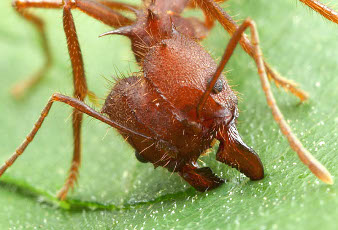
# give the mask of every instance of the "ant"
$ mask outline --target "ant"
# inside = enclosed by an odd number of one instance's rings
[[[130,4],[101,0],[97,1],[83,0],[34,0],[14,0],[13,5],[20,15],[35,25],[43,39],[42,43],[46,57],[46,64],[29,80],[18,84],[14,89],[14,94],[19,96],[40,80],[51,64],[51,57],[42,20],[25,9],[30,8],[50,8],[63,9],[63,25],[73,72],[74,98],[57,93],[52,95],[33,128],[24,141],[15,152],[0,168],[0,176],[8,169],[25,150],[41,127],[54,102],[61,102],[75,108],[72,116],[73,126],[74,149],[72,162],[69,174],[64,185],[57,195],[59,199],[65,199],[70,188],[72,188],[77,179],[81,156],[81,126],[84,113],[117,129],[120,133],[135,150],[135,156],[140,162],[151,163],[156,167],[160,166],[177,173],[198,191],[206,191],[220,186],[224,181],[213,173],[209,167],[199,167],[196,162],[201,154],[211,148],[217,139],[220,143],[216,156],[217,160],[237,169],[252,180],[261,180],[264,176],[263,165],[255,151],[246,145],[237,131],[236,122],[239,115],[237,97],[230,87],[222,72],[238,43],[255,60],[264,93],[274,118],[292,148],[298,155],[300,159],[319,179],[329,184],[333,183],[330,173],[305,149],[289,127],[278,107],[270,88],[269,79],[291,92],[302,101],[307,100],[308,94],[300,89],[292,82],[282,77],[263,59],[255,23],[252,19],[246,19],[239,27],[234,21],[217,3],[226,0],[144,0],[142,8]],[[106,99],[101,111],[97,112],[83,102],[86,96],[95,98],[95,95],[88,90],[80,47],[73,18],[71,13],[71,9],[77,9],[116,29],[99,36],[116,35],[127,36],[131,41],[131,48],[142,71],[117,82]],[[204,38],[213,26],[216,19],[232,36],[218,65],[197,41]],[[333,22],[338,24],[338,13],[314,0],[299,0]],[[185,18],[180,15],[185,8],[201,8],[205,17],[204,21],[194,18]],[[120,11],[132,12],[137,16],[135,21],[124,15]],[[251,40],[243,33],[247,28],[251,31]]]

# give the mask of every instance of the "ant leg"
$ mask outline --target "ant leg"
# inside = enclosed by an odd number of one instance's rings
[[[65,5],[63,9],[63,26],[66,37],[67,43],[68,52],[70,57],[72,67],[73,75],[73,81],[74,91],[73,96],[83,102],[88,92],[87,85],[85,75],[84,65],[79,42],[78,39],[76,29],[71,11],[71,7],[68,0],[66,0]],[[79,168],[81,163],[81,131],[83,115],[82,113],[75,109],[74,110],[72,115],[73,137],[73,156],[71,166],[69,170],[68,176],[66,180],[64,185],[58,193],[57,195],[61,200],[65,199],[69,189],[74,187],[74,183],[76,183],[79,172]]]
[[[327,19],[337,24],[338,24],[338,12],[330,8],[324,4],[320,3],[319,1],[313,0],[298,0],[301,2],[314,10],[323,16]]]
[[[50,51],[47,40],[43,21],[38,17],[30,13],[29,13],[24,9],[29,8],[62,8],[64,3],[57,1],[44,1],[46,0],[34,1],[35,2],[24,0],[13,0],[13,6],[20,15],[35,25],[40,35],[42,42],[42,47],[45,54],[45,64],[31,77],[23,81],[18,83],[12,88],[11,92],[15,97],[20,98],[31,88],[37,84],[44,76],[51,65],[52,60]],[[95,18],[111,26],[118,26],[129,24],[131,23],[131,20],[127,18],[112,11],[110,12],[104,12],[108,10],[101,6],[102,9],[94,4],[91,5],[89,1],[84,1],[79,4],[79,9],[81,9]],[[108,7],[114,8],[122,10],[131,10],[133,6],[131,5],[120,3],[111,2],[107,3]],[[90,99],[94,101],[96,97],[93,93],[90,93]],[[114,18],[115,22],[111,22],[113,21],[108,18]],[[101,1],[104,3],[107,1]],[[96,6],[96,12],[90,12],[95,11]],[[102,14],[101,17],[98,15]]]
[[[198,113],[202,109],[205,103],[206,99],[210,94],[211,90],[218,78],[225,65],[231,56],[236,46],[240,40],[246,28],[250,27],[251,33],[251,38],[253,46],[254,57],[257,67],[261,82],[262,87],[266,97],[268,105],[272,112],[273,117],[279,126],[283,134],[287,139],[291,147],[298,155],[300,159],[312,172],[316,176],[325,183],[329,184],[333,183],[332,177],[326,168],[318,161],[314,158],[308,150],[304,148],[302,144],[298,139],[292,132],[290,127],[285,120],[284,117],[279,109],[271,90],[263,60],[261,51],[259,45],[259,41],[258,34],[255,23],[250,19],[246,19],[240,27],[236,30],[231,38],[220,63],[215,73],[202,98],[198,107]]]
[[[51,66],[52,62],[52,59],[50,49],[47,40],[46,33],[44,25],[44,22],[38,17],[30,13],[20,9],[16,6],[14,1],[14,7],[19,14],[21,16],[25,19],[33,24],[36,28],[40,36],[42,49],[45,57],[45,61],[42,67],[35,73],[30,77],[24,80],[17,83],[13,86],[11,90],[11,94],[18,99],[23,97],[26,92],[31,88],[40,82],[47,72]]]
[[[28,145],[32,142],[35,136],[41,127],[51,108],[54,102],[58,101],[67,104],[72,107],[77,111],[81,113],[84,113],[113,127],[124,133],[138,136],[147,139],[152,139],[152,138],[132,130],[117,123],[111,120],[105,116],[91,108],[82,101],[75,98],[69,97],[58,93],[54,93],[49,100],[47,104],[44,109],[43,109],[39,118],[31,131],[27,136],[23,143],[17,148],[15,152],[0,168],[0,178],[4,172],[14,163],[19,156],[23,154]],[[64,196],[60,198],[65,198]]]
[[[117,2],[106,0],[99,0],[98,2],[108,7],[113,10],[118,10],[125,11],[134,12],[139,9],[139,7],[134,5],[125,3]]]
[[[197,166],[188,164],[182,167],[182,169],[178,172],[181,177],[197,190],[201,192],[203,192],[214,189],[218,187],[225,182],[224,181],[224,180],[216,176],[209,167],[198,168]]]
[[[72,9],[77,9],[109,26],[117,28],[129,25],[133,23],[134,21],[111,9],[110,7],[95,1],[85,0],[33,0],[35,1],[27,0],[13,0],[13,6],[20,10],[31,8],[61,9],[67,5]],[[126,4],[121,3],[121,4],[116,3],[114,7],[120,6],[121,10],[124,8],[128,8]],[[132,8],[128,9],[131,10]]]
[[[17,0],[13,4],[19,9],[23,9],[31,7],[42,8],[63,8],[63,26],[67,41],[68,52],[70,57],[73,73],[74,97],[82,101],[84,100],[88,93],[92,98],[94,94],[89,92],[88,91],[85,77],[84,66],[80,47],[73,18],[71,13],[71,9],[77,8],[89,15],[113,27],[117,27],[130,24],[132,21],[107,7],[96,2],[84,0],[80,1],[75,1],[65,0],[61,2],[59,1],[51,1],[39,0],[35,1]],[[76,181],[81,160],[81,127],[83,114],[74,109],[72,117],[73,133],[74,145],[72,161],[68,176],[63,187],[57,196],[61,199],[65,199],[69,189],[73,187]]]
[[[211,15],[210,14],[206,8],[204,9],[202,9],[204,14],[205,19],[204,26],[210,30],[211,29],[214,27],[215,18]],[[189,8],[197,8],[197,4],[196,4],[195,0],[190,0],[190,1],[187,6]],[[221,3],[228,1],[229,0],[217,0],[214,2]]]
[[[29,12],[27,12],[27,8],[39,8],[62,9],[66,1],[50,0],[51,1],[41,0],[32,1],[26,0],[13,0],[12,4],[16,11],[25,19],[33,24],[37,29],[41,38],[42,46],[45,58],[45,62],[41,68],[29,78],[16,84],[12,89],[11,92],[16,98],[21,98],[33,87],[39,83],[51,66],[52,62],[51,53],[48,44],[43,22],[40,18]],[[111,2],[106,6],[97,2],[93,2],[86,0],[78,1],[80,0],[70,3],[72,9],[76,8],[112,27],[118,27],[131,24],[133,21],[126,17],[110,9],[109,7],[124,10],[131,10],[133,6],[131,5],[121,3]],[[101,1],[104,3],[108,1]],[[95,99],[95,96],[91,97]]]
[[[214,18],[217,19],[226,31],[232,36],[238,28],[238,26],[234,20],[217,4],[212,0],[195,0],[196,4],[206,13],[207,13]],[[302,101],[304,101],[308,98],[308,94],[304,91],[298,88],[296,83],[282,77],[274,70],[263,60],[264,65],[268,78],[273,80],[276,85],[280,85],[282,87],[287,91],[288,90]],[[239,41],[244,51],[248,53],[252,58],[255,58],[254,47],[253,45],[244,33]]]

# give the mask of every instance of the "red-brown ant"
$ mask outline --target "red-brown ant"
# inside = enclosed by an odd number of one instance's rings
[[[238,43],[255,60],[263,89],[274,118],[287,138],[292,149],[297,152],[302,162],[320,179],[329,184],[333,183],[330,173],[307,151],[293,134],[278,108],[270,89],[269,78],[279,85],[289,90],[303,101],[307,98],[307,94],[298,88],[291,82],[280,76],[263,60],[254,21],[247,19],[239,27],[227,13],[212,0],[145,0],[143,9],[128,4],[106,1],[72,0],[54,1],[37,0],[33,1],[23,0],[15,0],[13,3],[18,12],[25,18],[37,26],[42,36],[47,61],[44,67],[30,80],[18,85],[14,91],[18,96],[41,78],[50,65],[50,55],[46,40],[43,24],[39,18],[24,9],[29,8],[63,8],[63,24],[68,44],[68,49],[72,65],[74,84],[74,98],[57,93],[53,94],[33,129],[16,151],[0,169],[0,177],[24,151],[39,130],[53,103],[59,101],[74,107],[73,120],[74,152],[72,164],[68,178],[58,195],[59,199],[65,199],[68,191],[72,187],[77,178],[80,161],[80,133],[83,113],[95,118],[117,129],[136,150],[135,155],[139,161],[152,163],[155,167],[162,166],[173,172],[178,172],[181,177],[199,191],[206,191],[217,187],[224,182],[207,167],[199,168],[196,162],[200,155],[212,146],[215,139],[221,142],[217,154],[217,160],[225,163],[237,169],[254,181],[264,178],[263,166],[257,154],[243,142],[236,129],[238,113],[236,96],[221,73]],[[142,68],[142,73],[119,80],[108,96],[100,114],[82,101],[89,93],[86,83],[82,58],[71,9],[78,9],[91,16],[116,29],[102,35],[117,34],[127,36],[132,42],[132,49],[139,64]],[[213,25],[216,18],[232,36],[218,67],[211,57],[196,41],[204,38]],[[336,12],[312,0],[300,0],[337,24],[338,16]],[[186,7],[200,7],[206,16],[204,22],[194,18],[185,18],[180,15]],[[119,13],[118,11],[129,11],[136,14],[135,21]],[[251,31],[251,42],[243,32],[248,26]]]

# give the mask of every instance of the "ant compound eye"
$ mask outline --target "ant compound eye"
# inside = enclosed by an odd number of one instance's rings
[[[223,89],[224,88],[223,85],[224,87],[223,81],[222,79],[218,79],[215,84],[212,90],[213,93],[216,94],[220,93]],[[211,77],[208,81],[208,83],[210,83],[212,79]]]
[[[216,94],[220,93],[223,89],[223,81],[220,79],[219,78],[216,82],[216,83],[213,88],[213,92]]]

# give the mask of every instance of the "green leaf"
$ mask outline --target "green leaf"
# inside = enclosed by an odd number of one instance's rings
[[[83,159],[78,186],[66,201],[60,202],[54,196],[62,186],[70,164],[72,148],[70,108],[64,105],[55,104],[37,137],[27,150],[0,180],[0,229],[40,228],[45,229],[171,229],[336,229],[337,220],[337,185],[326,185],[316,179],[292,151],[273,120],[262,91],[254,62],[238,47],[227,68],[229,78],[234,89],[240,93],[240,118],[238,128],[244,140],[258,152],[265,167],[266,175],[262,181],[251,182],[232,168],[215,161],[215,153],[200,158],[228,182],[218,189],[205,193],[196,192],[176,175],[159,168],[154,170],[151,164],[141,164],[135,159],[132,148],[112,129],[90,118],[85,119],[83,131]],[[250,17],[256,21],[260,36],[262,50],[267,61],[285,76],[299,83],[302,88],[311,94],[310,101],[300,105],[296,97],[272,87],[281,109],[293,130],[303,143],[331,172],[335,178],[337,174],[338,90],[338,68],[337,49],[338,27],[295,1],[269,1],[232,0],[222,5],[238,20]],[[0,67],[1,71],[0,110],[0,161],[5,161],[30,131],[51,94],[57,91],[72,96],[72,83],[71,72],[62,25],[62,12],[57,10],[35,10],[45,19],[54,60],[54,65],[40,85],[22,101],[14,100],[8,92],[14,83],[25,78],[43,63],[38,37],[32,27],[15,14],[8,1],[1,1],[0,8],[2,19],[0,23]],[[130,49],[130,42],[126,38],[114,36],[97,39],[98,35],[110,29],[83,14],[73,11],[84,57],[89,88],[104,99],[112,85],[107,80],[120,72],[127,74],[138,69]],[[226,32],[218,25],[203,44],[216,58],[220,58],[229,38]]]

